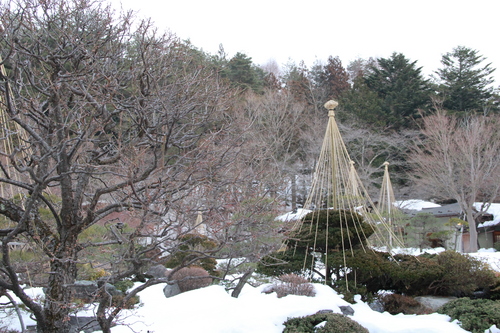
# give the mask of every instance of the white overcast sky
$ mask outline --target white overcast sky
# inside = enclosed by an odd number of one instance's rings
[[[303,1],[265,0],[238,1],[234,0],[111,0],[114,4],[138,11],[140,17],[151,17],[160,29],[170,30],[182,39],[190,39],[193,45],[215,55],[221,43],[229,57],[240,51],[251,57],[255,65],[265,64],[272,58],[280,65],[287,63],[290,59],[297,63],[303,60],[309,68],[315,60],[325,61],[330,55],[339,56],[345,68],[355,58],[390,57],[393,52],[403,53],[411,61],[417,61],[417,66],[422,67],[426,76],[441,66],[441,56],[459,45],[478,50],[495,69],[496,88],[500,85],[500,0],[422,0],[418,1],[398,0],[310,0]]]

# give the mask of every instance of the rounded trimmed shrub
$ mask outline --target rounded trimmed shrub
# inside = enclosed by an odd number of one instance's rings
[[[214,276],[218,276],[219,274],[216,267],[218,262],[213,258],[206,256],[200,255],[200,253],[213,250],[217,247],[217,243],[206,236],[197,234],[186,234],[180,238],[181,243],[178,247],[176,252],[172,254],[164,264],[168,268],[173,268],[190,263],[201,267]]]
[[[177,280],[177,283],[181,292],[184,292],[201,288],[211,285],[212,279],[207,271],[201,267],[197,266],[192,266],[186,267],[180,269],[173,274],[171,278],[173,280]]]
[[[457,252],[448,250],[441,253],[436,257],[438,263],[443,269],[444,273],[442,278],[431,285],[434,293],[439,295],[466,296],[470,296],[478,289],[486,289],[494,285],[496,281],[495,273],[490,269],[488,265],[480,260],[467,255],[461,254]]]
[[[304,317],[290,318],[284,323],[285,328],[282,333],[368,333],[368,330],[355,321],[345,315],[334,313],[329,313],[325,314],[316,314]],[[327,322],[320,327],[316,327],[323,322]]]
[[[475,333],[482,333],[493,325],[500,326],[500,301],[495,301],[487,299],[481,299],[459,298],[444,305],[437,310],[438,313],[445,314],[460,321],[460,326],[465,330]]]

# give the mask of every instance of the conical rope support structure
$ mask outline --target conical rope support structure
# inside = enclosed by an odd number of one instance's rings
[[[384,162],[384,174],[381,188],[379,198],[377,204],[377,208],[383,217],[385,222],[389,225],[394,234],[396,234],[399,239],[402,239],[403,235],[403,224],[405,220],[405,215],[397,206],[395,197],[389,172],[389,162]],[[389,246],[392,247],[393,239],[392,234],[388,234],[389,240]]]
[[[341,252],[346,270],[346,257],[354,254],[354,249],[362,249],[370,252],[374,246],[383,246],[389,249],[393,247],[403,247],[402,239],[394,231],[391,224],[380,212],[370,198],[356,171],[354,163],[350,158],[336,122],[334,110],[338,103],[332,100],[325,104],[329,117],[325,135],[308,196],[303,208],[312,211],[301,219],[296,221],[292,228],[292,232],[299,233],[309,228],[306,232],[312,235],[306,256],[314,255],[316,252],[325,257],[324,262],[328,262],[328,255],[333,252]],[[335,231],[335,237],[327,233]],[[325,284],[328,276],[325,272]],[[304,264],[308,261],[305,257]]]

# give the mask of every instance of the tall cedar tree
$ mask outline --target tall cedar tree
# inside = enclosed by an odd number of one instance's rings
[[[414,126],[412,120],[418,118],[420,113],[419,110],[424,109],[429,105],[430,99],[430,93],[429,82],[422,77],[421,71],[421,67],[416,68],[416,61],[410,62],[402,53],[393,53],[390,58],[378,58],[376,66],[371,66],[371,71],[366,78],[366,82],[369,88],[378,94],[382,101],[382,115],[380,115],[386,126],[397,130]]]
[[[243,90],[250,89],[257,93],[263,93],[264,80],[265,74],[263,70],[255,66],[252,61],[252,58],[242,53],[238,52],[234,57],[229,60],[223,73],[232,83]]]
[[[309,105],[315,105],[314,98],[312,94],[312,85],[311,81],[309,77],[309,71],[307,67],[304,62],[300,62],[299,65],[292,63],[287,64],[284,72],[283,79],[285,85],[285,89],[289,91],[293,95],[295,99],[299,102],[307,103]]]
[[[338,56],[336,57],[329,56],[327,64],[323,66],[322,70],[319,75],[319,85],[323,87],[326,91],[327,95],[324,100],[328,100],[333,99],[338,100],[340,96],[350,88],[349,80],[349,76],[346,70],[342,65],[340,58]]]
[[[439,88],[439,93],[443,100],[443,107],[448,110],[461,112],[474,111],[482,111],[488,108],[489,101],[493,93],[493,87],[490,86],[494,81],[491,75],[495,70],[490,63],[483,65],[483,63],[486,59],[475,50],[462,46],[458,46],[451,52],[444,54],[441,61],[443,68],[436,71],[441,81]]]

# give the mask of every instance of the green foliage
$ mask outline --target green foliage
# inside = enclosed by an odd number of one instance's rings
[[[444,241],[453,235],[451,230],[443,230],[444,225],[435,217],[429,213],[419,213],[410,219],[409,224],[406,228],[407,236],[407,245],[411,247],[415,246],[421,249],[432,246],[432,239],[438,239]]]
[[[392,290],[398,293],[403,293],[409,295],[416,295],[427,294],[429,289],[429,285],[442,276],[442,269],[434,260],[407,255],[398,255],[391,257],[389,253],[359,250],[354,252],[352,256],[345,256],[346,264],[349,269],[347,276],[348,282],[354,286],[348,288],[351,289],[357,289],[364,299],[370,299],[380,290]],[[335,288],[340,291],[345,283],[345,277],[344,277],[335,282]],[[341,257],[336,260],[343,260]],[[354,285],[355,280],[358,285]]]
[[[244,90],[250,89],[257,93],[263,93],[264,79],[265,74],[263,70],[254,65],[251,57],[239,52],[237,52],[234,57],[230,59],[222,73],[222,75],[226,77],[236,86]]]
[[[80,252],[79,256],[84,259],[87,263],[93,263],[94,266],[99,266],[99,263],[107,262],[113,258],[117,258],[123,253],[128,250],[126,244],[108,244],[110,245],[94,246],[87,246]],[[99,243],[111,239],[115,239],[115,236],[111,232],[108,227],[99,224],[95,224],[83,230],[78,236],[78,243],[86,245]],[[78,267],[80,279],[92,279],[99,278],[99,276],[94,275],[95,271],[90,264],[79,264]],[[120,231],[121,233],[126,234],[133,230],[126,223]]]
[[[346,282],[344,278],[335,281],[334,288],[339,294],[343,295],[344,300],[350,303],[355,303],[354,295],[360,295],[362,300],[362,301],[370,303],[376,298],[376,294],[368,291],[365,285],[363,285],[354,281],[350,281]]]
[[[489,298],[493,300],[500,300],[500,275],[499,273],[495,273],[495,282],[490,286],[489,293]]]
[[[78,239],[80,242],[91,241],[102,241],[104,237],[108,231],[106,227],[102,225],[96,224],[94,224],[81,232]]]
[[[116,288],[124,293],[126,293],[127,290],[133,287],[134,283],[133,281],[126,279],[128,280],[122,280],[115,283],[114,285]]]
[[[11,250],[9,254],[10,256],[10,260],[13,262],[23,263],[27,263],[32,262],[40,258],[40,253],[35,251],[29,250]],[[0,259],[2,258],[2,254],[0,254]]]
[[[442,295],[469,296],[476,290],[482,288],[487,288],[493,285],[496,280],[494,272],[483,262],[475,258],[452,251],[446,251],[439,254],[436,258],[438,263],[442,268],[444,273],[441,279],[435,281],[431,286],[435,293]]]
[[[483,64],[485,58],[478,53],[478,51],[462,46],[458,46],[451,52],[444,54],[441,61],[443,67],[438,69],[437,73],[441,81],[438,89],[441,97],[444,99],[443,106],[445,109],[459,112],[470,111],[481,111],[486,107],[490,106],[493,89],[490,85],[494,82],[492,74],[495,69],[491,67],[491,63]]]
[[[337,257],[343,247],[347,250],[355,248],[366,242],[366,238],[374,232],[372,226],[365,222],[362,216],[354,212],[343,210],[324,209],[311,212],[304,217],[301,228],[290,233],[287,249],[270,255],[264,258],[259,265],[258,272],[275,276],[291,273],[301,274],[306,272],[311,273],[310,268],[314,269],[318,260],[326,264],[326,280],[331,282],[333,273],[339,278],[344,262]]]
[[[265,257],[259,262],[256,271],[258,273],[270,276],[279,276],[283,274],[300,274],[312,266],[312,262],[316,259],[311,255],[306,255],[305,249],[299,248],[295,249],[288,249],[284,251],[276,252]]]
[[[412,120],[420,117],[420,110],[426,108],[430,102],[430,93],[429,82],[423,78],[421,71],[422,67],[416,67],[416,61],[410,62],[402,53],[393,53],[390,58],[379,58],[376,65],[371,66],[369,75],[366,78],[366,84],[372,91],[376,92],[382,103],[382,113],[378,115],[384,120],[385,126],[389,126],[397,129],[414,126]]]
[[[426,256],[417,256],[399,254],[392,257],[387,253],[357,250],[350,256],[345,256],[345,261],[348,268],[348,276],[341,276],[335,281],[334,288],[340,292],[345,292],[344,286],[346,277],[349,284],[349,290],[354,290],[365,299],[370,299],[380,290],[389,290],[399,294],[410,295],[426,295],[431,294],[447,296],[470,296],[476,289],[488,288],[495,285],[497,280],[493,272],[482,262],[474,258],[451,251],[445,251],[438,255]],[[339,266],[343,261],[343,255],[331,256],[336,262],[330,265]]]
[[[325,209],[311,212],[304,217],[302,227],[296,232],[291,235],[291,238],[296,239],[297,247],[304,248],[316,244],[315,250],[319,252],[325,252],[344,248],[345,250],[354,248],[364,242],[374,231],[372,226],[364,222],[363,217],[355,212],[344,210]]]
[[[283,333],[368,333],[368,330],[350,318],[341,314],[333,313],[329,313],[325,314],[316,314],[303,317],[291,318],[282,324],[285,326]],[[319,324],[327,321],[321,328],[314,328]]]
[[[418,257],[411,255],[397,255],[393,257],[396,261],[394,263],[391,271],[387,272],[391,280],[391,285],[387,290],[393,289],[400,293],[408,295],[424,295],[429,294],[429,286],[443,275],[443,268],[434,260],[423,257]]]
[[[383,114],[383,101],[376,92],[369,88],[362,76],[358,76],[354,81],[352,89],[343,94],[339,101],[341,107],[346,111],[345,113],[353,114],[364,126],[368,125],[378,127],[385,127],[387,120],[379,115]],[[338,117],[342,118],[344,113],[340,113]]]
[[[500,326],[500,302],[486,299],[481,299],[459,298],[446,304],[437,310],[438,313],[445,314],[460,321],[460,326],[464,329],[473,333],[483,333],[493,325]]]
[[[219,273],[216,267],[218,262],[213,258],[204,256],[201,254],[216,248],[217,244],[206,236],[198,234],[187,234],[180,238],[181,243],[177,248],[177,252],[171,255],[165,264],[166,268],[172,268],[183,265],[198,265],[207,271],[210,275],[217,276]]]

